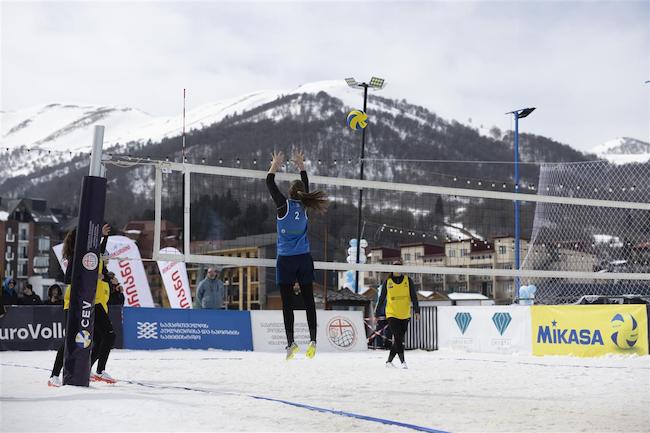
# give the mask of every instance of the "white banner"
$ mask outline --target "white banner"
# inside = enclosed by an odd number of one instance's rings
[[[336,352],[363,351],[367,350],[366,336],[362,311],[341,311],[317,310],[317,350],[321,352]],[[251,311],[251,326],[253,337],[253,350],[267,352],[282,352],[287,344],[282,312],[281,310],[266,310],[262,311]],[[295,318],[294,329],[295,342],[300,346],[303,353],[310,340],[309,331],[304,310],[298,310],[293,313]]]
[[[177,262],[157,261],[158,265],[170,304],[172,308],[192,309],[192,301],[189,281],[187,274],[185,262]],[[173,254],[182,255],[180,251],[172,247],[167,247],[160,250],[160,254]]]
[[[532,354],[532,341],[530,307],[524,306],[469,306],[465,307],[453,306],[439,306],[438,311],[438,348],[443,349],[452,349],[470,352],[520,354]]]
[[[136,307],[154,307],[150,288],[138,248],[134,241],[124,236],[109,236],[106,249],[106,253],[113,257],[129,258],[133,260],[109,260],[107,269],[115,274],[118,280],[124,289],[125,301],[125,306]],[[67,263],[62,256],[62,252],[63,244],[58,244],[53,247],[54,252],[64,273],[67,267]]]

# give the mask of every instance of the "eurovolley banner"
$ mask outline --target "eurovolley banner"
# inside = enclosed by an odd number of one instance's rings
[[[646,305],[608,305],[531,306],[532,342],[533,355],[568,355],[590,357],[610,354],[623,355],[648,355],[648,321]]]
[[[451,349],[470,352],[514,354],[514,353],[531,354],[530,306],[470,306],[466,307],[450,306],[439,306],[437,318],[438,328],[438,349]]]

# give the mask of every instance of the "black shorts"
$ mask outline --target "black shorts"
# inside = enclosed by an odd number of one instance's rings
[[[304,284],[312,283],[314,280],[314,267],[312,257],[310,253],[291,256],[278,256],[276,262],[276,284],[292,284],[296,282]]]

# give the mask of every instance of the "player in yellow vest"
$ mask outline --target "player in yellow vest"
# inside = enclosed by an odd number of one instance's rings
[[[416,320],[419,320],[420,315],[416,289],[412,279],[400,273],[393,272],[382,284],[379,300],[377,305],[380,306],[385,302],[386,317],[393,336],[393,342],[386,365],[386,367],[394,367],[392,361],[397,354],[401,362],[401,368],[406,369],[407,367],[404,356],[404,338],[407,330],[411,315],[411,306],[412,304]],[[402,265],[401,259],[392,263],[394,265]]]
[[[97,374],[91,372],[91,381],[101,381],[109,383],[116,383],[114,379],[104,371],[107,359],[116,337],[108,315],[108,301],[110,294],[110,288],[107,280],[104,261],[100,260],[98,271],[98,277],[95,296],[95,314],[93,330],[93,347],[91,355],[91,366],[98,360]],[[63,251],[64,259],[69,262],[65,272],[64,281],[67,285],[64,297],[64,327],[67,321],[67,312],[69,308],[70,296],[70,286],[72,274],[72,258],[76,237],[76,230],[72,230],[65,237]],[[63,364],[64,341],[58,349],[50,379],[48,381],[48,386],[55,387],[61,386],[61,381],[59,377]],[[103,238],[100,250],[103,254],[105,250],[111,226],[104,225],[102,229]]]

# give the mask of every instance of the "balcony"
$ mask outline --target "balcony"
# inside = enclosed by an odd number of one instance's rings
[[[11,243],[15,242],[15,234],[11,232],[7,232],[6,235],[5,239],[7,243]]]
[[[6,252],[5,255],[5,260],[8,262],[10,262],[14,260],[15,256],[13,252],[11,253]]]

